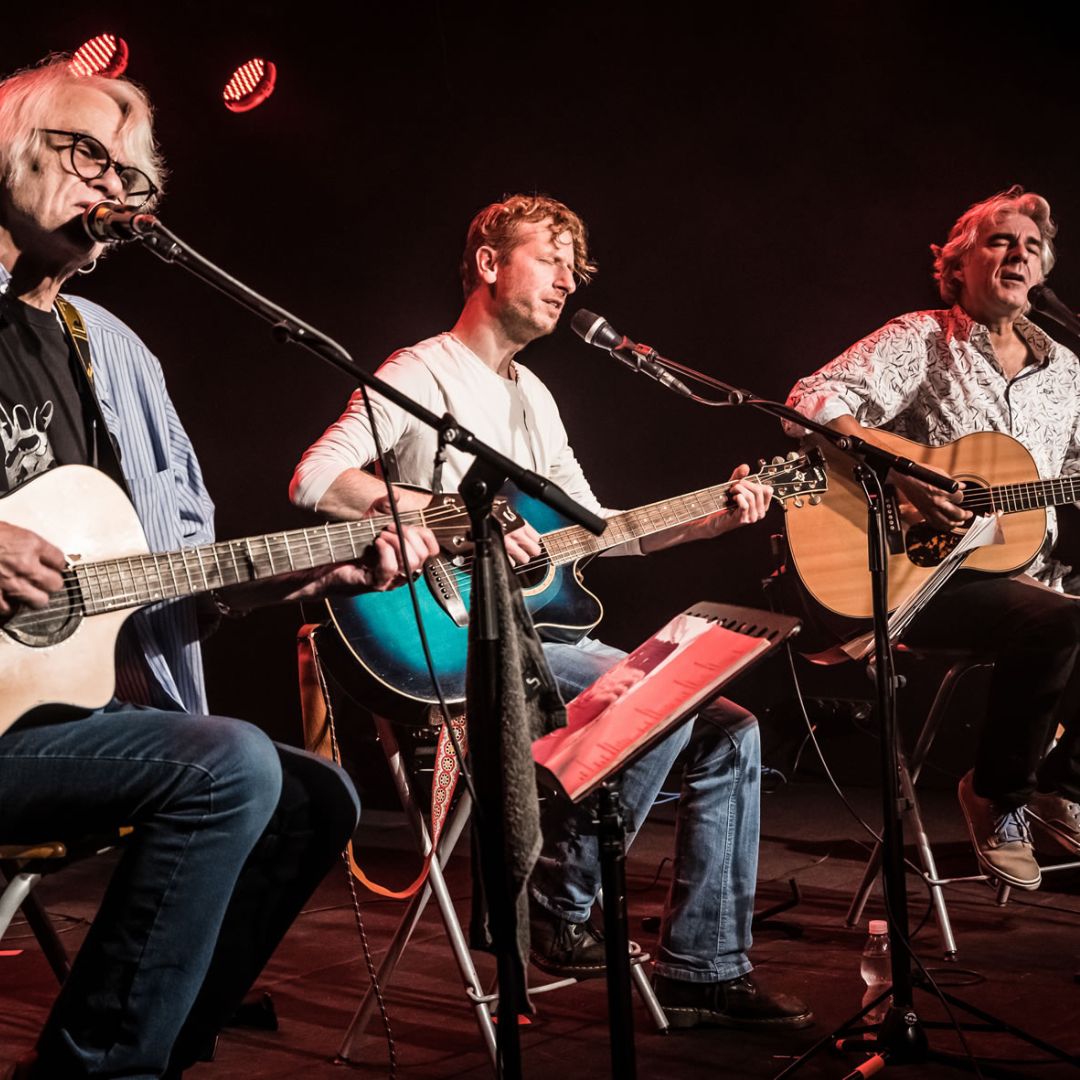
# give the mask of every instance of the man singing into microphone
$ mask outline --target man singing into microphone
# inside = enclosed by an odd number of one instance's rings
[[[186,1066],[202,1058],[302,906],[334,862],[357,822],[358,802],[348,777],[329,762],[271,742],[258,728],[241,721],[207,715],[196,604],[189,600],[158,604],[129,618],[118,642],[116,699],[73,719],[27,715],[0,737],[0,840],[7,844],[76,839],[134,827],[102,904],[37,1044],[36,1055],[16,1068],[20,1078],[179,1077]],[[160,364],[130,329],[96,304],[60,297],[62,283],[103,253],[82,228],[83,213],[103,199],[130,206],[155,203],[163,183],[147,99],[126,79],[78,78],[62,59],[0,81],[0,430],[4,453],[0,494],[40,477],[18,499],[47,487],[47,471],[57,465],[94,465],[127,486],[152,550],[167,551],[213,541],[213,508],[196,457],[165,388]],[[319,595],[331,586],[385,588],[437,549],[430,533],[411,530],[401,546],[389,532],[380,536],[367,561],[221,597],[222,607]],[[12,524],[0,499],[0,629],[21,607],[41,608],[63,585],[67,556],[45,537]],[[13,670],[11,640],[5,641],[5,680],[28,677]],[[59,520],[79,513],[79,507],[49,507]],[[112,664],[110,654],[81,662]]]
[[[591,275],[584,224],[567,206],[547,197],[516,195],[483,209],[470,224],[461,269],[466,303],[453,329],[391,355],[378,374],[436,413],[450,411],[483,441],[556,483],[589,509],[604,514],[570,447],[555,401],[540,379],[517,359],[527,344],[552,332],[577,284]],[[657,994],[677,1027],[703,1023],[750,1027],[803,1027],[811,1022],[810,1008],[793,997],[767,994],[751,980],[749,960],[759,829],[759,742],[755,719],[730,701],[719,701],[624,773],[621,794],[634,832],[641,825],[677,755],[686,748],[671,891],[664,916],[656,975]],[[531,883],[533,961],[548,973],[586,978],[604,973],[604,947],[587,925],[600,885],[597,840],[585,812],[549,800],[544,817],[545,848]],[[359,391],[339,420],[305,453],[293,479],[291,494],[297,504],[340,519],[364,516],[385,497],[385,486],[365,470],[377,454]],[[381,445],[395,450],[402,482],[430,488],[437,440],[398,408],[372,395]],[[646,552],[695,539],[712,537],[764,516],[770,489],[750,482],[735,485],[732,509],[616,549],[614,553]],[[546,643],[547,659],[567,699],[589,686],[624,655],[589,637],[575,645]],[[540,552],[537,533],[527,525],[505,537],[510,559],[522,564]],[[473,459],[450,448],[440,479],[443,490],[454,490]],[[429,497],[402,488],[398,497],[404,508],[421,508]]]
[[[1027,447],[1044,479],[1080,473],[1080,370],[1076,356],[1027,319],[1029,288],[1042,282],[1053,266],[1055,226],[1046,199],[1016,186],[972,206],[955,222],[943,247],[933,246],[935,277],[948,308],[899,316],[796,385],[789,402],[807,416],[873,442],[876,427],[934,447],[978,431],[1005,432]],[[1080,641],[1080,606],[1059,592],[1064,569],[1048,556],[1056,530],[1051,506],[1046,544],[1024,575],[1006,579],[973,574],[955,579],[918,619],[905,639],[915,645],[976,650],[994,657],[990,702],[973,769],[960,781],[959,798],[980,863],[987,872],[1019,888],[1035,889],[1042,880],[1029,829],[1029,816],[1044,840],[1075,855],[1080,847],[1080,722],[1074,714],[1059,715],[1059,702],[1080,700],[1072,690]],[[950,495],[908,477],[895,476],[895,485],[931,525],[949,530],[971,518],[962,490]],[[1066,724],[1065,736],[1047,756],[1056,721]]]

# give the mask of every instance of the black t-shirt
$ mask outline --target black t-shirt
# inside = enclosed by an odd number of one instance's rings
[[[79,362],[55,313],[34,308],[15,299],[0,295],[0,441],[3,453],[3,467],[0,471],[0,493],[11,491],[29,479],[56,465],[91,463],[89,428],[79,388],[83,377],[75,366]]]

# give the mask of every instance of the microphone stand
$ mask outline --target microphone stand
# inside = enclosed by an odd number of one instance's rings
[[[474,580],[476,610],[489,616],[493,610],[489,592],[491,540],[487,532],[491,499],[506,479],[597,536],[605,530],[605,520],[580,506],[555,484],[516,463],[477,438],[449,413],[438,417],[389,384],[358,367],[340,344],[259,294],[193,250],[151,215],[143,215],[137,238],[145,248],[167,263],[178,265],[272,325],[273,337],[280,343],[299,344],[368,388],[375,391],[438,432],[441,443],[474,455],[484,475],[467,496],[473,527],[477,534]],[[521,1011],[514,974],[521,971],[516,956],[516,911],[505,887],[488,899],[499,978],[499,1023],[496,1030],[500,1075],[515,1080],[522,1075],[517,1017]],[[482,877],[487,882],[507,882],[508,876],[502,842],[501,805],[495,797],[501,791],[501,776],[484,777],[478,787],[490,796],[476,803],[474,819],[481,841],[474,848],[481,853]],[[495,745],[497,733],[494,650],[498,643],[486,619],[479,639],[485,643],[478,669],[483,673],[481,699],[468,705],[470,746]],[[397,529],[402,529],[391,492],[391,507]]]
[[[958,482],[852,435],[845,435],[801,415],[793,409],[666,359],[664,364],[721,391],[722,400],[693,399],[712,406],[747,405],[815,433],[854,461],[853,474],[867,501],[867,537],[875,648],[874,678],[880,729],[882,802],[882,887],[889,919],[891,987],[782,1070],[774,1080],[789,1076],[830,1043],[842,1050],[862,1049],[872,1055],[844,1080],[871,1075],[883,1067],[932,1061],[970,1071],[970,1058],[930,1048],[926,1028],[953,1028],[961,1025],[921,1021],[915,1009],[904,849],[904,804],[899,782],[899,733],[896,717],[897,679],[894,668],[894,653],[888,630],[888,552],[883,489],[890,469],[951,493],[958,489]],[[979,1021],[972,1029],[1005,1032],[1075,1066],[1079,1060],[1060,1048],[971,1005],[951,993],[921,982],[917,988],[933,992],[943,1002],[961,1009]],[[876,1030],[857,1025],[861,1018],[888,995],[892,995],[888,1011]],[[1016,1076],[985,1063],[982,1068],[989,1075]],[[849,1032],[869,1034],[855,1040],[842,1038]]]

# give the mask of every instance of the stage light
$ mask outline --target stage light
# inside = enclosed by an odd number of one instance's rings
[[[129,51],[127,44],[123,39],[113,34],[105,33],[88,40],[75,51],[69,64],[70,70],[75,74],[81,76],[95,75],[108,78],[115,78],[122,74],[128,65]]]
[[[273,62],[255,58],[248,61],[234,71],[223,91],[224,105],[233,112],[242,112],[248,111],[259,105],[271,95],[274,89],[276,80],[276,67]]]

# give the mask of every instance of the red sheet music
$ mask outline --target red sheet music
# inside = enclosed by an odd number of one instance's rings
[[[537,740],[533,745],[534,760],[549,772],[573,801],[579,801],[614,772],[639,748],[653,743],[771,646],[768,640],[729,630],[708,619],[681,613],[568,704],[568,725]]]

